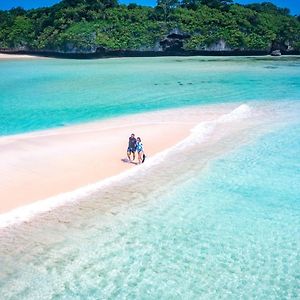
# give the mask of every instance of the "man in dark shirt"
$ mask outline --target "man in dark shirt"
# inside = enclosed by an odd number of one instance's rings
[[[136,142],[135,134],[131,134],[130,138],[129,136],[129,141],[128,145],[127,154],[128,159],[131,163],[131,153],[133,156],[133,162],[135,159],[136,146],[137,140]]]

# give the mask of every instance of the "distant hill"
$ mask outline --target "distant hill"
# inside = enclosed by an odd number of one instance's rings
[[[240,5],[224,0],[184,0],[180,2],[175,0],[159,0],[156,7],[139,6],[135,4],[121,5],[115,0],[65,0],[51,7],[28,10],[17,8],[7,11],[0,11],[0,50],[33,51],[51,51],[67,53],[96,53],[103,54],[109,51],[125,51],[169,53],[190,53],[194,51],[257,51],[268,52],[278,49],[285,52],[300,51],[300,18],[289,14],[289,10],[276,7],[274,4],[266,2],[261,4]]]

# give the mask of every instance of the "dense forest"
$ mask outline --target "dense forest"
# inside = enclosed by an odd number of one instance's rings
[[[64,0],[52,7],[26,10],[19,8],[15,8],[8,11],[0,11],[0,49],[29,50],[38,50],[64,52],[91,53],[108,49],[113,50],[160,51],[178,51],[199,50],[212,51],[253,50],[270,51],[276,49],[284,51],[300,51],[300,16],[291,16],[289,10],[280,8],[269,2],[245,5],[234,4],[232,0],[165,0],[158,0],[156,7],[140,6],[136,4],[122,5],[115,0]]]

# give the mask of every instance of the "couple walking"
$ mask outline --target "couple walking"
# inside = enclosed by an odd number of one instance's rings
[[[129,138],[128,148],[127,151],[127,155],[129,162],[134,161],[135,159],[135,154],[137,150],[138,156],[138,163],[140,164],[144,162],[146,157],[144,153],[144,148],[140,137],[135,138],[135,134],[131,134],[131,135]],[[133,158],[131,161],[131,153]]]

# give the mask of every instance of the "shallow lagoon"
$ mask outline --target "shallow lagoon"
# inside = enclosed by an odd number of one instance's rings
[[[245,131],[244,141],[208,160],[203,168],[201,142],[190,148],[178,149],[167,159],[130,179],[121,187],[100,190],[65,207],[44,215],[30,222],[1,230],[0,239],[0,292],[5,299],[227,299],[297,299],[300,293],[299,283],[300,273],[300,192],[299,188],[300,176],[300,108],[299,71],[298,62],[252,59],[221,59],[213,62],[204,62],[196,58],[180,59],[153,59],[160,64],[155,65],[151,59],[139,59],[132,65],[143,74],[146,67],[157,72],[141,78],[140,85],[127,78],[122,78],[133,88],[127,91],[117,88],[123,74],[129,71],[130,59],[120,60],[117,70],[110,67],[111,78],[118,74],[110,92],[123,103],[103,101],[93,107],[102,107],[91,118],[92,105],[86,104],[86,111],[80,87],[83,73],[75,73],[73,94],[76,99],[64,98],[67,103],[41,101],[35,104],[38,111],[52,105],[57,113],[57,117],[76,122],[114,115],[200,103],[247,102],[253,111],[261,104],[267,103],[269,110],[260,126],[269,128],[260,134]],[[68,65],[76,69],[90,64],[95,73],[102,72],[98,64],[117,65],[115,60],[97,61],[95,66],[91,61],[62,61],[42,60],[33,64]],[[14,128],[23,131],[57,125],[50,116],[56,116],[53,112],[48,116],[49,123],[44,123],[39,119],[33,119],[32,125],[12,126],[5,133]],[[108,93],[109,80],[103,75],[107,85],[103,92],[96,84],[95,78],[90,78],[91,86],[95,86],[95,101],[99,101],[96,95]],[[60,86],[65,96],[72,92],[64,83]],[[25,117],[34,116],[28,111],[22,106],[20,110]],[[231,144],[232,139],[222,141],[224,149]],[[151,102],[149,96],[160,95],[155,101]],[[72,102],[76,108],[79,118],[75,118]],[[149,93],[138,92],[147,86]],[[271,116],[281,114],[280,118],[272,120]],[[167,84],[160,86],[162,76]],[[138,97],[143,98],[144,104],[139,103]],[[114,203],[103,208],[103,203]],[[49,94],[61,96],[50,90]],[[49,85],[44,77],[44,85]],[[182,88],[182,93],[174,91]]]
[[[276,100],[299,100],[300,72],[300,62],[299,57],[283,57],[279,58],[263,57],[165,57],[163,58],[135,58],[88,60],[74,60],[42,59],[18,61],[0,61],[0,135],[6,135],[44,129],[116,116],[182,106],[212,103]]]

